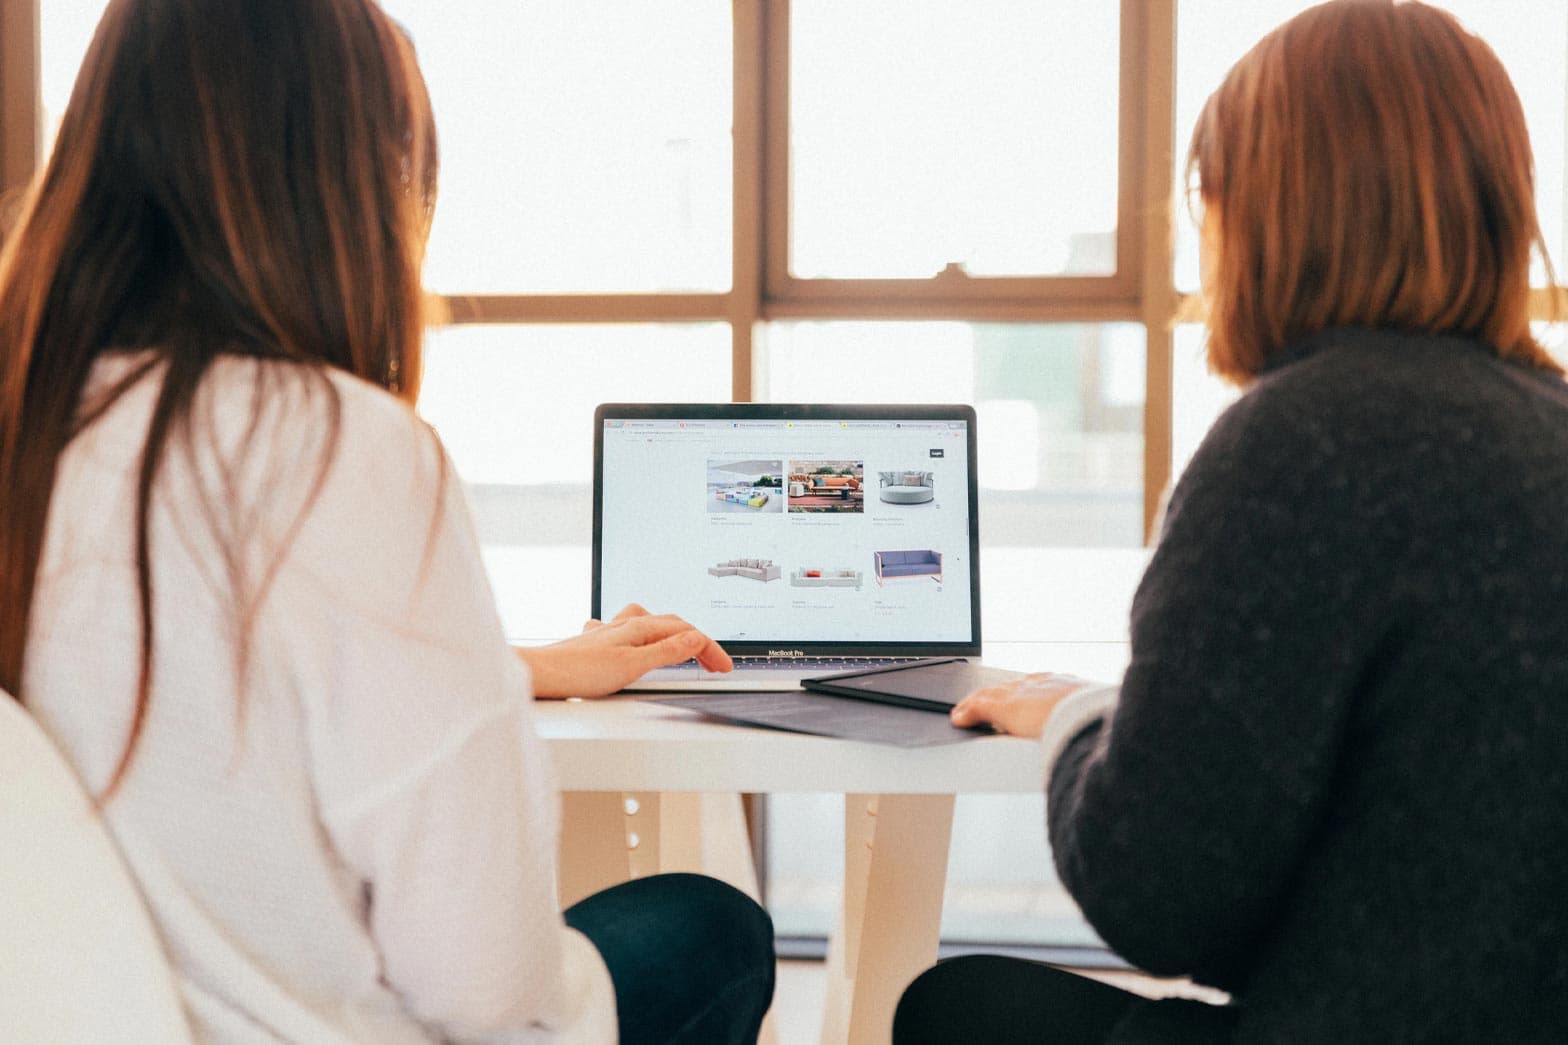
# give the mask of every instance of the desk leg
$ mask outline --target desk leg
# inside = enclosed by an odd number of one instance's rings
[[[624,797],[621,793],[603,792],[565,792],[562,796],[562,825],[558,855],[558,899],[563,910],[587,896],[630,879],[633,875],[625,825]]]
[[[757,872],[753,864],[741,796],[727,793],[666,793],[658,796],[658,870],[662,872],[686,871],[706,874],[729,883],[756,900],[760,895]]]
[[[563,794],[563,824],[559,853],[559,896],[562,908],[603,889],[637,877],[679,871],[702,873],[729,883],[756,900],[760,895],[740,795],[732,794],[569,792]],[[776,1040],[775,1018],[770,1011],[761,1030],[759,1045],[772,1045]]]
[[[936,959],[954,803],[953,795],[847,795],[846,800],[844,901],[829,949],[822,1043],[882,1044],[889,1041],[894,1010],[905,986]]]
[[[755,900],[761,897],[740,795],[721,793],[667,793],[657,796],[657,869],[664,873],[681,871],[703,873],[730,884]],[[775,1014],[770,1010],[760,1029],[758,1045],[775,1045],[777,1038]],[[655,833],[650,825],[644,823],[644,830]]]

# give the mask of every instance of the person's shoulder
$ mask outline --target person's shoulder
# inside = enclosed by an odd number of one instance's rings
[[[299,412],[318,420],[329,411],[356,424],[389,435],[407,430],[428,431],[409,404],[385,389],[337,367],[322,364],[226,355],[214,359],[208,381],[224,399],[254,405],[257,401]]]
[[[1274,498],[1298,489],[1305,496],[1316,496],[1324,485],[1342,486],[1346,477],[1377,461],[1390,459],[1389,446],[1417,430],[1416,420],[1429,412],[1422,399],[1433,371],[1445,368],[1416,358],[1409,345],[1395,343],[1378,331],[1344,330],[1325,331],[1289,345],[1212,424],[1177,487],[1218,486],[1226,490],[1261,491]]]
[[[1385,503],[1394,490],[1401,499],[1441,499],[1482,474],[1513,475],[1526,466],[1531,455],[1568,453],[1568,387],[1552,372],[1504,360],[1490,345],[1473,338],[1347,328],[1323,332],[1289,347],[1213,425],[1182,478],[1187,486],[1206,484],[1279,498],[1297,494],[1306,502],[1332,495],[1337,504]]]
[[[1387,329],[1335,328],[1304,337],[1286,348],[1258,379],[1254,388],[1261,398],[1279,402],[1310,401],[1317,410],[1399,418],[1401,411],[1413,409],[1427,414],[1435,407],[1478,405],[1485,407],[1497,396],[1538,398],[1545,406],[1568,410],[1568,390],[1559,374],[1504,358],[1496,348],[1478,337]]]
[[[1520,402],[1568,421],[1568,388],[1557,374],[1502,359],[1494,347],[1476,338],[1390,330],[1336,328],[1302,338],[1282,351],[1214,426],[1218,435],[1249,442],[1262,432],[1267,442],[1302,440],[1327,452],[1363,450],[1430,435],[1434,427],[1489,419],[1506,423]]]
[[[210,424],[231,466],[243,462],[242,472],[259,477],[257,484],[288,518],[302,510],[316,523],[306,531],[352,527],[370,533],[416,529],[423,534],[447,498],[450,467],[439,438],[406,401],[371,383],[334,367],[227,355],[215,360],[203,384],[204,403],[197,403],[194,420],[200,429]]]
[[[430,466],[444,454],[434,431],[418,417],[411,405],[382,388],[335,367],[281,360],[226,355],[216,358],[203,382],[202,395],[207,399],[199,414],[215,418],[217,430],[253,445],[263,436],[268,444],[306,460],[324,452],[342,467],[407,474],[411,462]]]
[[[427,464],[445,455],[436,432],[416,412],[412,405],[383,388],[336,368],[330,368],[324,372],[340,398],[344,449],[350,453],[367,452],[379,459],[391,462],[419,460]]]

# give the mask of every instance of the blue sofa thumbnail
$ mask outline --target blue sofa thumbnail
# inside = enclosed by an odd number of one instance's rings
[[[874,553],[875,571],[879,586],[888,578],[916,576],[932,576],[939,584],[942,579],[942,553],[931,549],[879,551]]]

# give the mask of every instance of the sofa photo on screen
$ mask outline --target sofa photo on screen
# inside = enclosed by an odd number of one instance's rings
[[[858,513],[864,511],[865,490],[863,480],[864,462],[859,460],[794,461],[785,483],[789,512],[808,513]]]
[[[846,568],[835,568],[801,567],[792,571],[789,580],[790,585],[797,587],[845,587],[860,590],[863,580],[863,571]]]
[[[715,499],[722,502],[743,505],[755,509],[762,509],[770,503],[770,495],[768,491],[743,487],[729,490],[720,490],[715,493]]]
[[[880,587],[886,579],[930,576],[940,584],[942,577],[942,553],[931,549],[879,551],[874,553],[875,573]]]
[[[766,559],[743,558],[729,560],[708,568],[707,572],[715,577],[738,576],[766,582],[781,578],[781,567]]]
[[[879,500],[891,504],[919,504],[931,502],[934,497],[934,477],[931,471],[879,471]]]

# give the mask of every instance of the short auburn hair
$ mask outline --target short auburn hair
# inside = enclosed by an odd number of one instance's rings
[[[1298,15],[1267,35],[1236,64],[1204,107],[1191,142],[1186,173],[1200,195],[1214,256],[1207,276],[1210,366],[1219,376],[1244,384],[1289,342],[1322,329],[1347,326],[1472,335],[1487,341],[1502,357],[1561,372],[1529,330],[1530,248],[1536,247],[1551,271],[1534,206],[1532,153],[1521,102],[1494,51],[1446,12],[1412,0],[1331,0]]]

